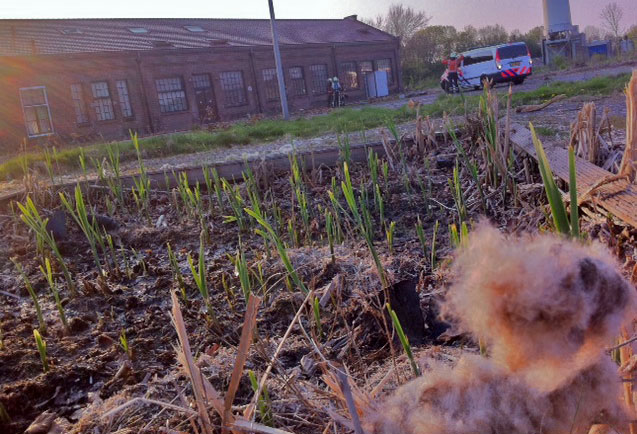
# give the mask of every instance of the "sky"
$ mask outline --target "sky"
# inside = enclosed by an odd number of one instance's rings
[[[267,0],[177,0],[109,0],[105,1],[85,0],[0,0],[0,18],[57,18],[142,17],[256,18],[265,18],[269,17]],[[450,24],[460,28],[470,24],[477,27],[499,23],[509,30],[517,29],[524,31],[542,23],[542,0],[401,0],[403,4],[425,12],[432,17],[431,24]],[[274,0],[277,18],[341,18],[348,15],[371,18],[383,13],[394,0]],[[606,4],[606,0],[571,0],[572,23],[580,25],[582,31],[586,25],[601,25],[599,14],[601,8]],[[627,27],[637,23],[637,0],[614,0],[624,9],[623,25]]]

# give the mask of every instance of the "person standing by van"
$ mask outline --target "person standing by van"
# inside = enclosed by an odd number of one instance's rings
[[[448,75],[448,79],[451,89],[459,89],[458,84],[458,73],[463,60],[464,60],[464,56],[459,56],[454,52],[452,52],[448,59],[443,60],[443,64],[447,66]]]

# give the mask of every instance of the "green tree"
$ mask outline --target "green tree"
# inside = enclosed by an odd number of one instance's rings
[[[481,45],[486,46],[498,44],[507,42],[509,38],[508,32],[506,30],[503,26],[499,24],[493,25],[488,25],[477,30],[478,37],[478,41]]]
[[[463,27],[463,30],[457,33],[456,42],[456,50],[461,51],[465,51],[470,49],[479,45],[478,38],[478,32],[476,28],[470,25]]]
[[[429,26],[424,29],[420,30],[414,34],[406,44],[403,53],[404,61],[411,61],[429,63],[440,62],[456,49],[457,31],[453,26]]]
[[[525,42],[530,52],[532,57],[540,57],[542,53],[542,40],[544,36],[544,31],[542,26],[536,26],[528,31],[527,33],[522,36],[521,40]]]

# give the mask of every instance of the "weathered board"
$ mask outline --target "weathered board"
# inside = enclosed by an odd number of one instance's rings
[[[637,227],[637,185],[630,183],[626,180],[620,180],[605,185],[596,190],[592,198],[595,204],[633,227]],[[613,174],[581,158],[577,158],[576,162],[578,195],[583,195],[594,185],[601,180]],[[562,148],[545,145],[545,150],[553,172],[556,176],[568,183],[569,179],[568,150]],[[518,124],[512,124],[511,141],[514,146],[537,159],[530,130]]]

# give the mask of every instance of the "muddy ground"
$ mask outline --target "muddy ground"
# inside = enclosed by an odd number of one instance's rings
[[[191,388],[175,357],[176,333],[169,317],[171,292],[180,289],[165,246],[170,242],[184,277],[186,297],[180,300],[193,352],[203,372],[217,390],[226,391],[237,352],[245,305],[238,273],[230,257],[244,251],[251,273],[252,291],[263,299],[257,318],[257,332],[245,367],[261,377],[305,296],[291,281],[272,245],[266,246],[254,230],[258,225],[245,216],[249,226],[242,230],[225,216],[233,214],[227,199],[220,206],[214,194],[203,191],[201,214],[209,235],[204,252],[213,316],[207,310],[192,277],[187,260],[189,254],[197,264],[202,225],[200,216],[190,216],[177,192],[153,192],[148,219],[129,197],[110,211],[116,260],[103,275],[98,274],[85,236],[67,216],[67,233],[58,244],[80,293],[73,297],[57,269],[56,278],[69,324],[68,331],[62,325],[47,283],[39,269],[42,259],[36,252],[33,235],[9,209],[0,218],[0,283],[2,346],[0,350],[0,432],[21,433],[41,412],[54,411],[58,425],[68,432],[194,432],[185,414],[153,405],[134,405],[106,418],[104,413],[138,396],[181,405],[192,405]],[[358,386],[369,391],[380,384],[379,397],[410,378],[409,365],[396,338],[387,337],[384,294],[376,268],[343,198],[338,196],[344,241],[336,246],[332,263],[324,222],[324,210],[332,207],[327,193],[344,180],[343,168],[321,168],[303,172],[303,188],[308,198],[311,219],[306,227],[287,173],[254,173],[262,206],[289,249],[289,255],[303,282],[325,300],[320,309],[320,329],[309,307],[302,312],[301,320],[327,359],[345,365]],[[449,225],[459,219],[450,185],[457,148],[449,141],[433,144],[425,151],[405,144],[405,165],[399,164],[378,181],[385,203],[385,221],[396,223],[393,247],[389,249],[371,187],[370,169],[365,165],[352,165],[352,182],[359,194],[366,190],[374,229],[374,243],[395,292],[420,307],[398,312],[418,356],[429,355],[453,364],[460,352],[477,352],[477,345],[464,336],[455,336],[437,316],[437,299],[444,293],[452,250]],[[341,413],[322,378],[322,361],[299,327],[293,327],[267,383],[270,413],[257,416],[257,421],[294,432],[320,433],[333,423],[329,411]],[[466,169],[460,171],[470,226],[484,217],[507,233],[532,232],[549,228],[544,208],[545,201],[537,172],[528,184],[519,157],[515,167],[518,195],[502,197],[500,188],[487,191],[486,217],[475,185]],[[584,222],[586,232],[613,249],[629,277],[635,278],[636,230],[600,217]],[[22,264],[41,302],[47,329],[42,335],[47,344],[49,371],[44,373],[32,332],[38,325],[33,304],[10,258]],[[109,215],[108,202],[116,199],[103,190],[94,190],[87,198],[97,214]],[[254,397],[248,375],[244,372],[234,404],[238,412]],[[55,194],[41,191],[34,196],[41,212],[48,215],[60,206]],[[476,133],[464,140],[468,150],[477,152]],[[431,263],[431,246],[437,221],[436,262]],[[414,226],[421,220],[426,242],[422,246]],[[246,205],[250,206],[244,182],[238,184]],[[131,352],[127,355],[119,339],[125,334]]]

